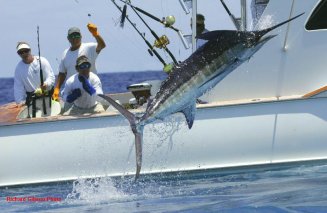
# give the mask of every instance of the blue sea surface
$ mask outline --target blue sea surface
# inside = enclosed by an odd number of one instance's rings
[[[241,213],[264,212],[269,213],[278,212],[282,213],[287,212],[323,213],[327,211],[327,165],[318,163],[311,165],[303,165],[275,168],[223,172],[218,170],[196,172],[153,175],[143,175],[136,183],[132,177],[114,178],[82,179],[71,182],[51,183],[47,184],[2,188],[0,192],[0,199],[1,212],[194,212],[198,213],[207,212]],[[60,199],[60,201],[38,201],[13,202],[7,201],[8,197],[30,197],[43,198],[50,197]]]
[[[104,93],[110,93],[127,92],[127,86],[132,85],[130,84],[138,83],[149,80],[162,80],[166,78],[167,74],[162,71],[143,71],[139,72],[124,72],[106,73],[98,74],[101,80]],[[0,105],[14,101],[14,82],[13,78],[0,78]]]
[[[327,163],[319,161],[308,164],[298,164],[251,168],[247,168],[239,170],[207,170],[195,172],[187,172],[164,174],[142,175],[136,183],[133,177],[83,179],[73,181],[0,188],[0,212],[140,212],[192,212],[199,213],[206,212],[241,213],[264,212],[270,213],[275,212],[291,212],[320,213],[327,212]],[[116,73],[100,74],[105,93],[125,92],[128,85],[148,80],[163,79],[167,76],[162,72],[131,72],[127,73]],[[0,79],[0,105],[13,101],[13,79]]]

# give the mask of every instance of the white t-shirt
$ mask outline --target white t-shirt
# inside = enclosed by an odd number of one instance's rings
[[[79,74],[77,73],[70,77],[66,82],[63,90],[62,93],[63,100],[66,102],[67,100],[67,96],[71,94],[73,90],[79,88],[81,91],[81,96],[74,101],[74,105],[75,105],[80,108],[88,108],[92,107],[97,104],[97,94],[103,94],[102,85],[100,80],[98,76],[90,71],[88,80],[89,80],[91,85],[93,86],[96,91],[96,93],[91,96],[84,89],[81,82],[79,81],[78,76]]]
[[[91,72],[97,74],[95,63],[98,54],[96,51],[97,43],[82,43],[79,49],[72,51],[69,48],[64,51],[59,67],[59,73],[66,73],[66,79],[77,73],[76,68],[75,70],[76,61],[78,57],[83,55],[87,56],[91,64]]]
[[[26,99],[26,92],[34,92],[38,88],[41,86],[40,75],[39,56],[34,56],[33,62],[29,64],[24,63],[22,60],[18,63],[15,70],[14,85],[14,95],[16,104],[24,103]],[[43,74],[43,80],[46,85],[49,91],[54,85],[55,81],[55,77],[52,69],[47,59],[43,57],[41,57],[42,70]]]
[[[196,39],[196,48],[198,49],[206,43],[209,41],[201,39]],[[207,29],[203,29],[205,30],[200,34],[203,34],[209,32]]]

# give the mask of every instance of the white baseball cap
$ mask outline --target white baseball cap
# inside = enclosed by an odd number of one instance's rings
[[[25,43],[22,43],[18,45],[17,48],[17,52],[22,49],[31,49],[29,45]]]

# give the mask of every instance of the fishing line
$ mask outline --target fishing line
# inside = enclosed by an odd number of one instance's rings
[[[190,48],[189,47],[188,43],[187,43],[181,30],[178,29],[173,26],[172,26],[175,22],[175,18],[172,16],[167,16],[166,18],[160,19],[144,10],[131,4],[130,1],[122,0],[118,0],[130,6],[134,11],[136,10],[141,13],[158,22],[162,24],[167,28],[169,28],[177,32],[185,48],[186,49]],[[138,15],[140,19],[144,22],[144,20]]]
[[[159,54],[152,46],[142,33],[140,32],[136,26],[136,24],[131,21],[127,15],[125,19],[132,25],[132,26],[137,32],[141,37],[149,48],[148,51],[151,56],[152,54],[152,53],[156,56],[161,63],[165,66],[167,65],[160,55]],[[123,12],[123,10],[119,7],[115,1],[116,0],[111,0],[112,2],[117,8],[120,12]]]
[[[131,7],[136,14],[141,20],[144,24],[149,30],[154,37],[155,37],[158,42],[158,43],[164,43],[160,41],[162,41],[162,36],[160,39],[159,37],[152,29],[144,20],[139,14],[135,8],[133,7]],[[178,63],[176,59],[172,53],[171,52],[166,45],[162,45],[163,49],[169,54],[174,63],[175,64],[177,65]]]

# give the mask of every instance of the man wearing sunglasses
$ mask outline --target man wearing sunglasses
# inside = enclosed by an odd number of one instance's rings
[[[18,42],[16,49],[19,56],[20,56],[21,60],[17,65],[15,70],[14,85],[14,93],[15,101],[18,106],[22,106],[28,102],[29,97],[36,95],[37,96],[45,92],[49,92],[53,88],[55,81],[55,77],[52,69],[47,59],[41,56],[41,62],[43,77],[43,85],[41,85],[40,72],[40,66],[39,57],[32,55],[30,45],[25,42]]]
[[[59,100],[59,95],[60,89],[65,80],[74,75],[76,71],[75,66],[76,61],[79,56],[84,55],[88,58],[91,65],[90,71],[96,74],[97,73],[95,63],[97,56],[106,45],[103,39],[99,33],[96,25],[89,23],[87,26],[89,30],[96,40],[96,43],[82,43],[82,36],[79,28],[75,27],[69,28],[67,38],[70,44],[70,47],[64,51],[59,67],[58,79],[52,98],[55,100]]]
[[[62,94],[63,100],[73,105],[63,115],[72,115],[88,113],[97,113],[105,111],[101,103],[97,102],[97,94],[103,94],[101,82],[97,75],[91,72],[90,71],[92,66],[90,60],[84,54],[77,59],[75,67],[78,73],[68,78],[65,84]]]

